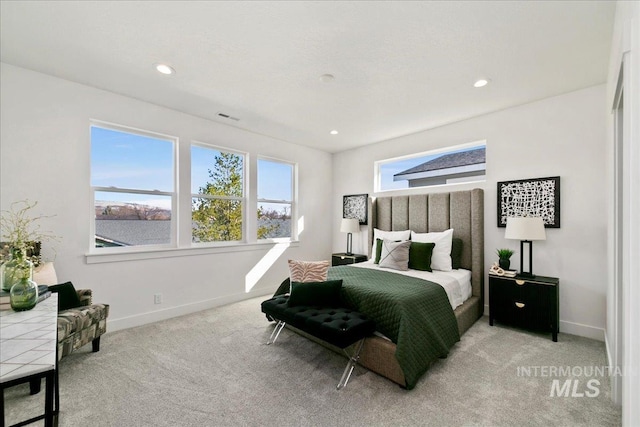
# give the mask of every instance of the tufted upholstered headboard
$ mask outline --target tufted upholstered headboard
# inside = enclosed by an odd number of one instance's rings
[[[462,239],[463,243],[462,262],[462,267],[472,271],[472,295],[478,297],[483,301],[484,286],[484,194],[482,188],[464,191],[370,198],[369,210],[371,219],[369,228],[368,247],[370,257],[374,227],[385,231],[412,230],[419,233],[443,231],[450,228],[454,229],[454,237]]]

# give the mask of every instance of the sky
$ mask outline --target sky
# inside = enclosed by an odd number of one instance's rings
[[[172,141],[138,135],[92,126],[91,131],[91,185],[95,187],[115,187],[142,190],[174,191],[173,184],[174,145]],[[262,159],[258,159],[258,198],[278,200],[292,200],[291,187],[292,165]],[[215,149],[192,144],[191,190],[194,194],[210,179],[208,171],[215,165],[214,159],[220,152]],[[96,192],[96,201],[101,200],[146,204],[169,209],[171,205],[170,197],[153,195],[141,195],[128,193]]]

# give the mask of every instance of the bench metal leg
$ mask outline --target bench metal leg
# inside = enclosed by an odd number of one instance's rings
[[[279,320],[274,329],[267,343],[267,345],[274,343],[277,339],[281,331],[284,327],[287,324],[283,321]]]
[[[346,386],[359,359],[359,355],[363,347],[366,338],[361,340],[358,344],[357,348],[353,355],[350,358],[345,369],[341,379],[336,388],[339,390]]]

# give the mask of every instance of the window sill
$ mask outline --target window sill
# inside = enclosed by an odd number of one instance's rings
[[[189,256],[195,256],[222,253],[226,253],[268,250],[276,246],[299,247],[299,241],[295,241],[267,241],[251,243],[240,243],[224,245],[208,246],[196,246],[184,248],[138,249],[125,252],[110,252],[100,253],[96,252],[85,254],[86,264],[92,264],[116,262],[155,259]]]

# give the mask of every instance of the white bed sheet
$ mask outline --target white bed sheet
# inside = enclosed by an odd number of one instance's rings
[[[365,262],[348,265],[352,267],[375,269],[408,276],[430,281],[441,285],[445,290],[453,310],[472,296],[471,275],[471,271],[463,269],[455,269],[449,272],[435,271],[431,272],[411,269],[403,271],[385,268],[381,268],[371,259]]]

